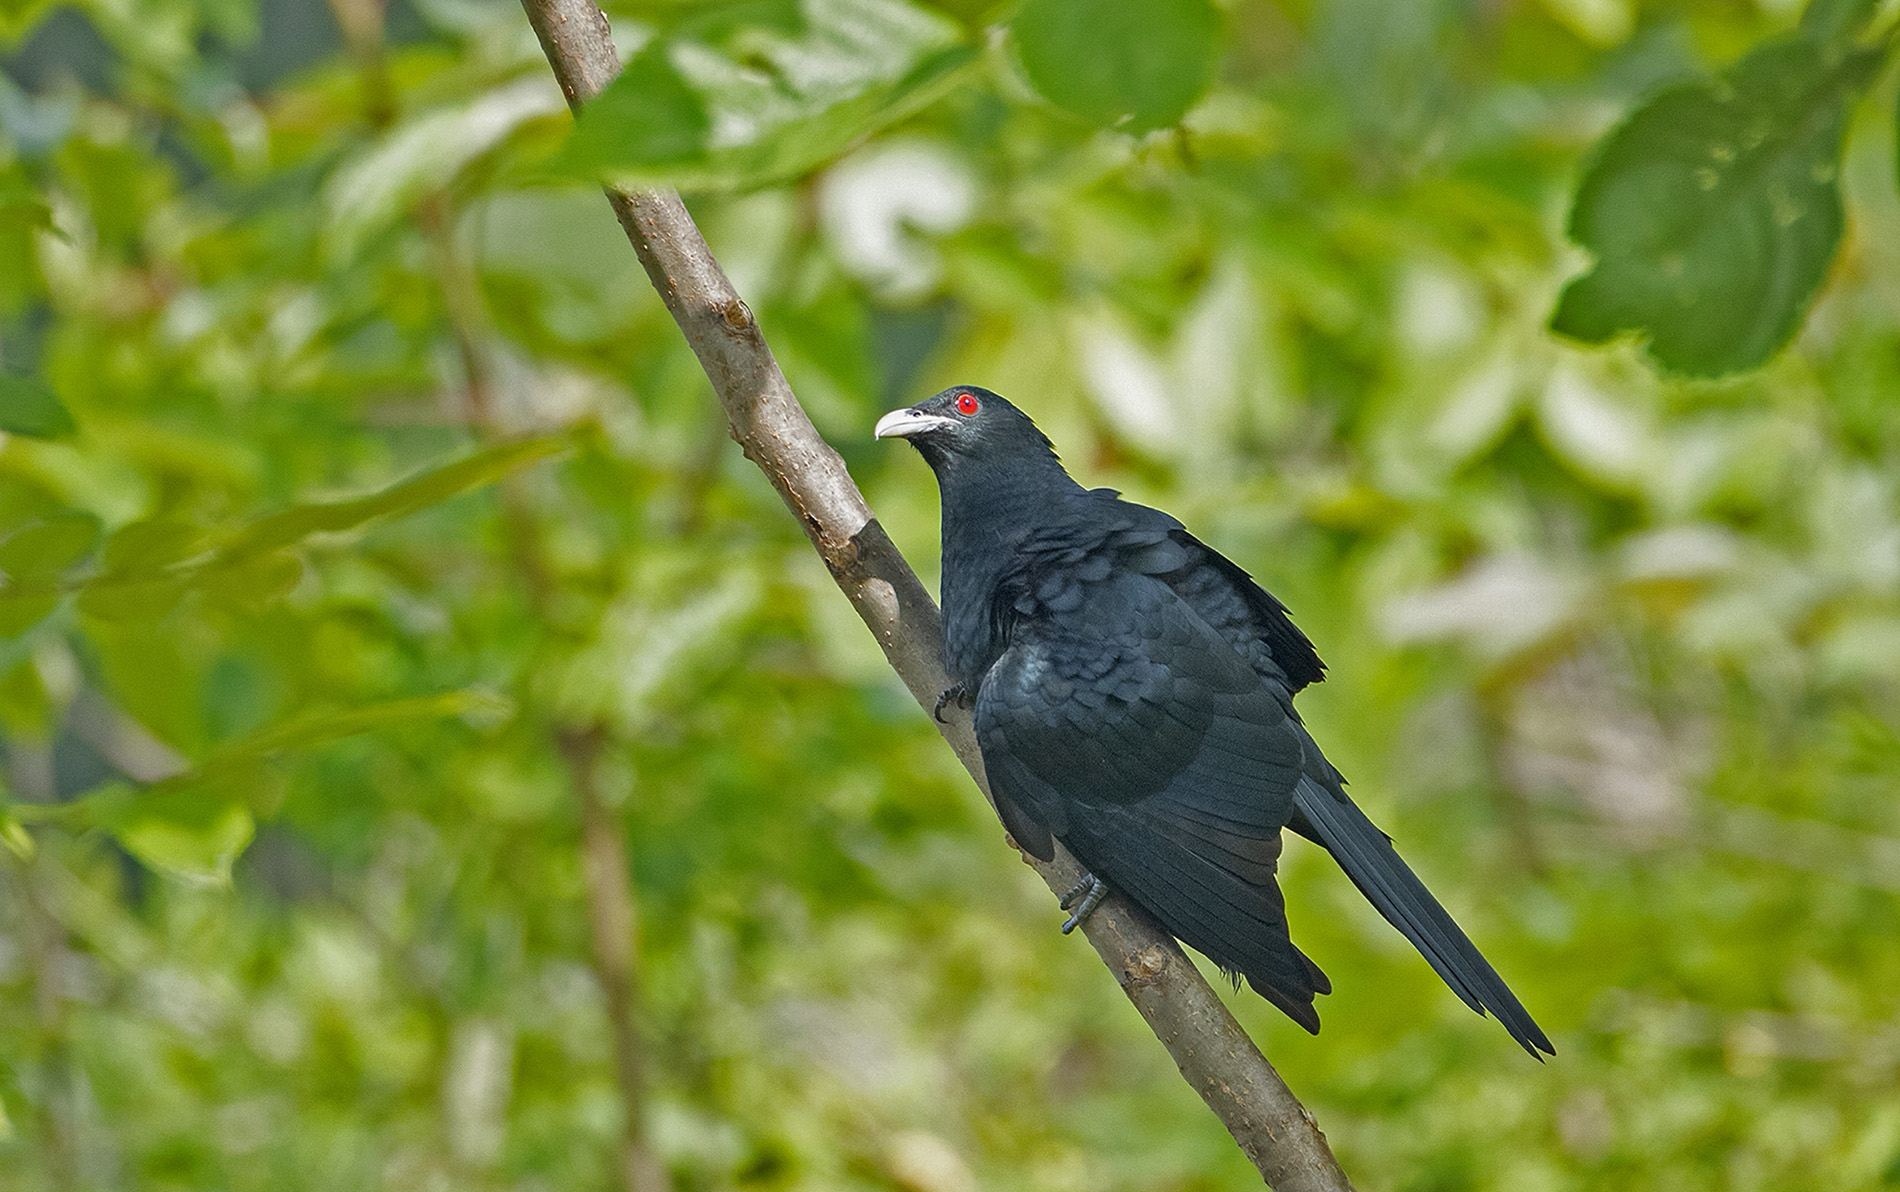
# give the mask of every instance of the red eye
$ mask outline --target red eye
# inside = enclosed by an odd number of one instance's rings
[[[966,417],[976,415],[982,406],[974,394],[968,392],[958,393],[955,402],[955,407],[960,414]]]

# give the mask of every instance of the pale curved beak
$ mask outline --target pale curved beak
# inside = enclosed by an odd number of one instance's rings
[[[874,438],[908,438],[955,425],[955,420],[944,416],[923,413],[911,408],[890,411],[878,420],[874,428]]]

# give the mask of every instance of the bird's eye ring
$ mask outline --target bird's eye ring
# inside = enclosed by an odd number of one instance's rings
[[[966,417],[975,415],[981,409],[981,404],[974,394],[967,392],[962,392],[955,397],[955,407],[958,413]]]

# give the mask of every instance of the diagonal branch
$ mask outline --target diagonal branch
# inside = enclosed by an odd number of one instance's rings
[[[731,436],[776,488],[907,687],[927,710],[949,684],[941,661],[939,613],[933,601],[877,521],[836,453],[820,437],[797,401],[748,307],[729,283],[676,192],[609,188],[606,195],[654,285],[697,356],[725,410]],[[1272,1186],[1282,1192],[1350,1192],[1349,1184],[1315,1123],[1176,944],[1125,900],[1111,896],[1083,925],[1089,940],[1184,1075]],[[523,5],[570,104],[577,109],[614,79],[620,67],[605,18],[593,0],[523,0]],[[978,785],[989,795],[968,717],[956,717],[942,732]],[[1024,857],[1055,892],[1069,888],[1083,871],[1066,851],[1048,864]]]

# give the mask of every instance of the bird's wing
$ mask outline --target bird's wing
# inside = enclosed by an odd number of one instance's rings
[[[1275,873],[1305,744],[1283,705],[1234,651],[1165,584],[1136,570],[1092,565],[1099,553],[1072,565],[1045,569],[1025,584],[1011,643],[980,686],[974,718],[989,777],[1012,835],[1034,853],[1047,857],[1051,832],[1062,839],[1095,874],[1132,896],[1177,937],[1252,984],[1310,1031],[1318,1028],[1312,997],[1329,988],[1323,974],[1292,945]]]
[[[1177,519],[1162,511],[1121,499],[1112,489],[1095,489],[1086,494],[1093,507],[1088,521],[1100,538],[1101,545],[1120,554],[1131,567],[1162,579],[1231,647],[1243,655],[1262,678],[1292,694],[1325,677],[1325,667],[1308,637],[1293,622],[1286,606],[1252,579],[1248,572],[1191,534]]]
[[[1233,648],[1239,650],[1262,676],[1283,683],[1290,695],[1325,677],[1325,668],[1313,644],[1293,622],[1287,607],[1253,580],[1245,570],[1182,528],[1171,535],[1187,557],[1183,566],[1163,577]]]

